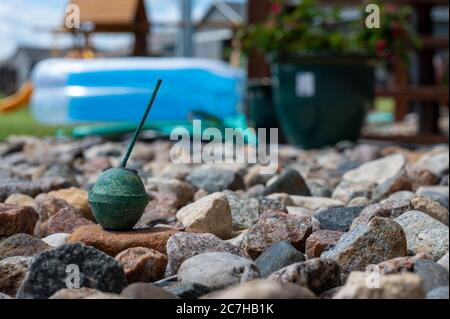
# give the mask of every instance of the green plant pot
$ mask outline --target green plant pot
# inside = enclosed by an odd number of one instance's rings
[[[297,145],[307,149],[318,148],[329,145],[333,145],[342,140],[357,141],[367,113],[373,103],[374,95],[374,72],[372,60],[366,57],[355,56],[305,55],[273,60],[272,64],[273,92],[277,115],[282,127],[286,140],[291,144]]]
[[[271,128],[279,128],[278,137],[279,143],[284,143],[284,138],[277,116],[273,99],[271,81],[268,79],[255,79],[249,81],[247,87],[247,93],[248,115],[250,125],[256,129],[261,128],[266,129],[267,137],[267,142],[269,142],[269,134]]]

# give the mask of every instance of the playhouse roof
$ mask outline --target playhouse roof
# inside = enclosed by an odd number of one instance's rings
[[[145,11],[145,5],[143,0],[110,0],[106,1],[102,0],[70,0],[68,3],[78,5],[80,9],[80,22],[92,22],[95,26],[95,31],[111,32],[132,31],[138,27],[148,27],[148,20]],[[66,18],[68,13],[66,13]]]

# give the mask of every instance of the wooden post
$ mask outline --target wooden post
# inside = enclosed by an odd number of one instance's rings
[[[439,115],[439,107],[437,102],[421,102],[419,113],[419,132],[422,134],[435,134],[439,133],[438,121]],[[419,77],[421,85],[431,85],[435,84],[434,68],[433,63],[433,58],[434,50],[430,48],[425,48],[419,51],[419,68],[420,72]],[[432,35],[432,27],[431,10],[432,6],[429,4],[416,4],[417,12],[418,33],[422,36]]]
[[[270,77],[271,73],[269,64],[265,60],[264,56],[255,51],[250,54],[248,61],[248,76],[250,79],[259,78]],[[268,17],[270,10],[271,0],[248,0],[248,23],[253,24],[258,23],[264,21]]]

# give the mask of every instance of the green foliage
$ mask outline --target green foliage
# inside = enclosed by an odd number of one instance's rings
[[[298,53],[321,52],[340,54],[358,54],[376,56],[383,58],[391,58],[395,55],[400,58],[404,59],[409,47],[419,44],[409,21],[410,13],[409,8],[404,6],[398,7],[379,5],[380,9],[381,25],[379,29],[368,29],[365,25],[366,14],[364,5],[360,7],[362,20],[348,24],[342,18],[340,10],[336,8],[325,8],[317,4],[315,0],[302,0],[296,7],[289,7],[286,0],[274,0],[271,8],[271,12],[267,20],[261,24],[251,25],[240,30],[239,35],[244,53],[248,53],[255,49],[266,55],[281,56],[286,56]]]

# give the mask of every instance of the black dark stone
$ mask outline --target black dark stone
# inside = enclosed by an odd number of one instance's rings
[[[267,248],[255,261],[256,265],[257,265],[260,272],[261,277],[266,277],[278,270],[285,267],[295,263],[305,261],[305,256],[288,242],[287,241],[283,241],[274,244]]]
[[[210,193],[220,192],[226,190],[234,190],[245,189],[244,182],[242,176],[232,171],[222,169],[212,168],[201,168],[195,170],[187,176],[186,181],[198,188],[206,191]]]
[[[84,287],[97,289],[103,292],[120,293],[127,285],[127,281],[123,269],[115,259],[92,247],[79,243],[73,244],[66,244],[56,249],[42,253],[36,257],[31,265],[23,283],[17,294],[17,298],[30,299],[41,299],[48,298],[60,289],[68,288],[65,281],[72,272],[66,273],[67,265],[75,265],[79,267],[80,273],[80,287]]]
[[[338,231],[345,232],[349,230],[352,223],[354,219],[358,217],[361,213],[365,206],[355,206],[353,207],[336,207],[323,209],[315,212],[314,216],[319,220],[321,229]]]
[[[311,193],[305,181],[301,175],[297,170],[293,169],[286,169],[273,183],[266,187],[266,188],[262,194],[266,196],[275,193],[284,193],[292,195],[311,196]]]
[[[444,286],[448,286],[449,282],[449,272],[443,267],[432,260],[418,259],[414,266],[414,271],[422,280],[425,291],[428,292],[436,288]]]
[[[210,292],[209,288],[201,284],[195,283],[189,283],[185,284],[181,283],[178,283],[172,286],[165,287],[166,290],[182,299],[197,299],[206,294]]]

